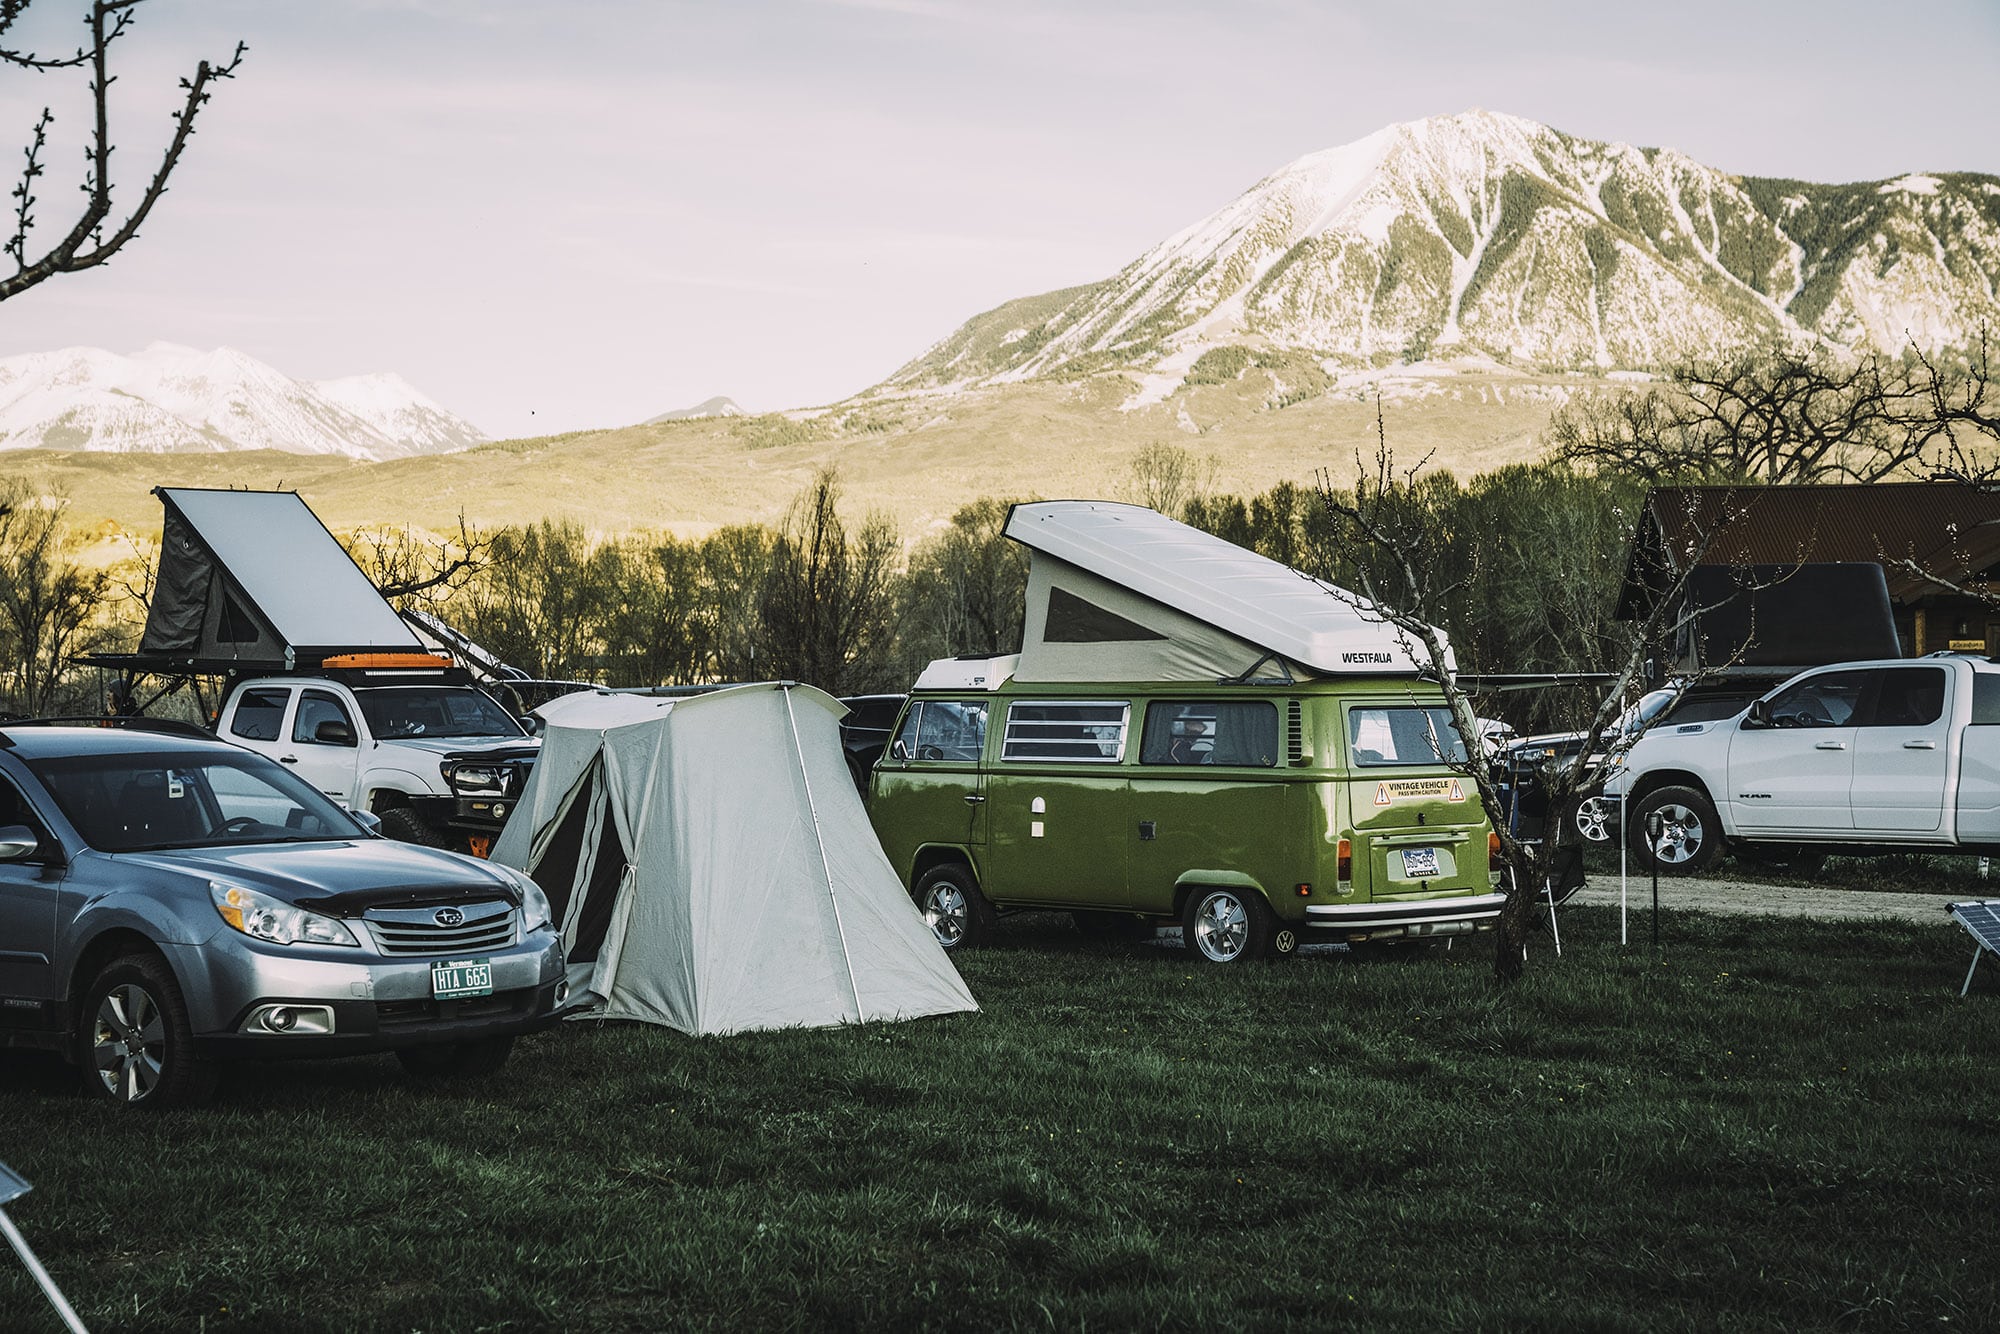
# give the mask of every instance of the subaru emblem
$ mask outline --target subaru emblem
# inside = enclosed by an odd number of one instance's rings
[[[433,918],[439,926],[448,928],[460,926],[465,921],[465,915],[461,909],[454,907],[445,907],[436,911]]]

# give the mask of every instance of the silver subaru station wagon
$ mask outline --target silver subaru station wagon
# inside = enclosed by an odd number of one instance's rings
[[[471,1075],[497,1069],[517,1035],[548,1024],[567,997],[559,939],[549,925],[549,903],[531,879],[509,868],[385,838],[280,764],[235,746],[138,724],[130,728],[0,724],[0,1044],[57,1049],[80,1066],[93,1094],[139,1108],[195,1103],[209,1095],[219,1062],[236,1058],[332,1056],[393,1050],[418,1075]]]

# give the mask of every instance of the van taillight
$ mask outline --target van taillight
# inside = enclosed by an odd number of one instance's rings
[[[1494,865],[1499,862],[1501,855],[1501,843],[1497,831],[1489,831],[1488,845],[1489,865]]]
[[[1338,841],[1337,852],[1337,879],[1343,883],[1352,880],[1352,847],[1350,839],[1342,838]]]

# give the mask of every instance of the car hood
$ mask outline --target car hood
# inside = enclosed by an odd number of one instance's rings
[[[496,897],[518,900],[513,883],[499,868],[472,858],[384,838],[355,839],[326,842],[209,847],[108,854],[115,861],[193,877],[228,880],[290,902],[339,915],[375,905],[462,901]]]
[[[441,757],[449,755],[473,755],[506,751],[538,751],[542,740],[536,737],[495,738],[487,737],[434,737],[418,735],[414,736],[379,738],[376,744],[431,753]]]

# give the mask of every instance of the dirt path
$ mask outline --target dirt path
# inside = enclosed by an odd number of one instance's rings
[[[1661,877],[1660,902],[1663,909],[1681,909],[1730,914],[1815,917],[1830,920],[1893,920],[1944,925],[1948,903],[1983,897],[2000,898],[2000,884],[1988,895],[1970,894],[1886,893],[1811,886],[1789,886],[1697,878]],[[1618,875],[1593,875],[1586,886],[1570,901],[1581,904],[1617,906],[1621,898]],[[1651,877],[1632,875],[1626,882],[1626,904],[1634,912],[1651,910]]]

